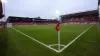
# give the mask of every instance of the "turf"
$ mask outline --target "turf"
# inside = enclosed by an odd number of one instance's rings
[[[7,47],[7,38],[8,40],[7,35],[7,29],[5,28],[0,28],[0,56],[6,56],[7,51],[6,53]]]
[[[98,25],[93,25],[93,27],[91,28],[85,33],[81,36],[72,44],[70,46],[60,53],[57,53],[52,50],[51,50],[44,46],[40,44],[25,36],[14,30],[10,28],[8,28],[8,40],[7,44],[8,42],[7,51],[7,56],[100,56],[100,44],[99,46],[100,40],[100,26]],[[22,32],[30,36],[47,45],[57,44],[58,43],[57,32],[55,29],[55,26],[57,25],[35,25],[31,26],[13,26],[13,28],[14,28],[21,31]],[[61,44],[66,45],[81,33],[93,24],[61,24],[60,27],[61,40]],[[56,49],[58,49],[58,47],[56,46],[52,46]]]

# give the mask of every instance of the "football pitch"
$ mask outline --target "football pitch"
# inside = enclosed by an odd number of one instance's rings
[[[8,28],[7,33],[8,33],[7,52],[7,56],[100,56],[100,25],[98,24],[61,24],[60,27],[60,39],[59,41],[58,34],[58,33],[55,28],[56,26],[56,24],[50,24],[46,25],[39,25],[23,26],[13,26],[12,28]],[[60,46],[60,50],[59,48]]]

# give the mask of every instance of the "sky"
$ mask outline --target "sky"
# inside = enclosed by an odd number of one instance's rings
[[[7,0],[7,3],[5,3],[5,11],[6,17],[11,16],[27,17],[36,17],[40,16],[41,18],[48,19],[54,19],[58,17],[59,17],[59,15],[69,14],[78,12],[82,12],[87,11],[96,10],[98,6],[98,0]]]

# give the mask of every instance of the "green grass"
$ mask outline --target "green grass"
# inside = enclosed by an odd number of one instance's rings
[[[7,56],[100,56],[100,26],[98,25],[93,25],[93,27],[91,28],[85,33],[81,36],[73,43],[67,48],[63,51],[61,53],[57,53],[52,50],[51,50],[48,48],[40,44],[25,36],[14,30],[10,28],[8,28],[8,40],[7,44],[8,42],[7,51]],[[36,26],[32,25],[34,26],[16,26],[12,27],[14,28],[21,31],[22,32],[30,36],[47,45],[57,44],[58,42],[57,31],[55,30],[55,26],[57,25],[34,25]],[[67,25],[63,24],[60,27],[61,40],[61,44],[66,45],[81,33],[89,27],[92,25],[90,24],[65,24]],[[53,46],[53,48],[58,49],[58,47],[57,46]]]
[[[7,38],[8,40],[7,35],[7,29],[5,28],[0,28],[0,56],[6,56],[7,44]]]

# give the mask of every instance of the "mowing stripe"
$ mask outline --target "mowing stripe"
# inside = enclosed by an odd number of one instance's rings
[[[58,52],[62,52],[64,50],[74,42],[81,36],[90,29],[93,25],[91,26],[84,31],[80,34],[74,39],[70,42],[63,48]]]
[[[59,51],[43,43],[31,37],[20,31],[14,28],[11,28],[18,32],[27,37],[35,41],[48,48],[54,51],[59,53]]]

